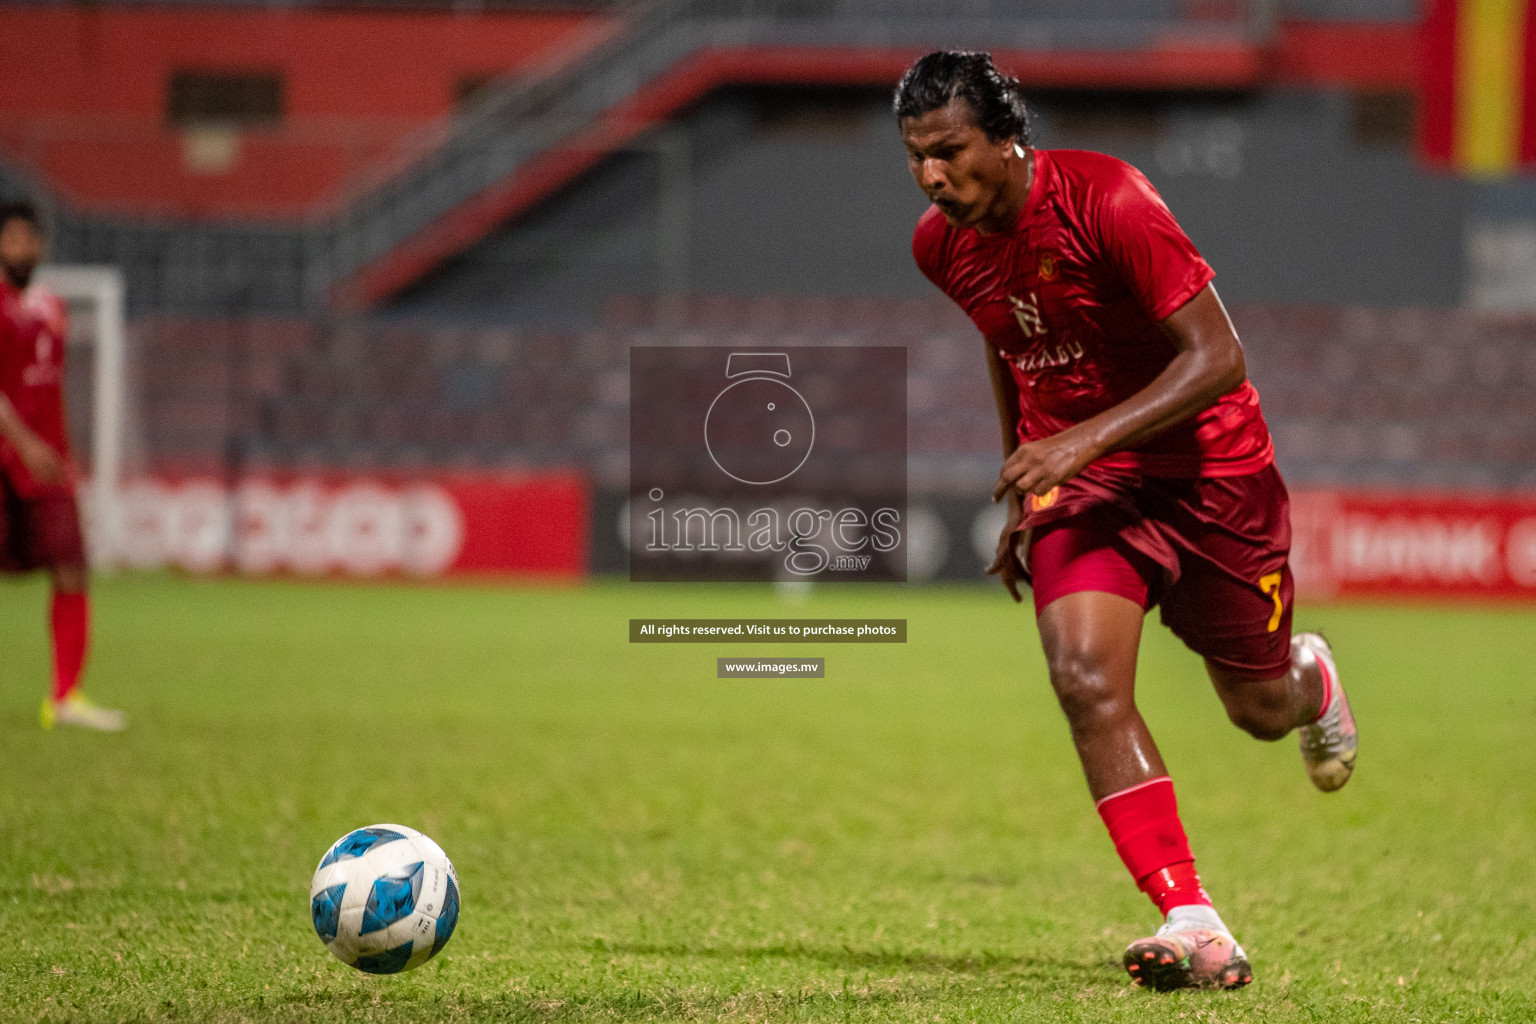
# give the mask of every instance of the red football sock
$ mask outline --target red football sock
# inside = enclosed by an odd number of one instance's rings
[[[85,658],[89,629],[89,612],[87,595],[83,593],[54,593],[51,608],[51,627],[54,657],[54,675],[53,700],[62,700],[77,686]]]
[[[1172,780],[1166,776],[1151,780],[1110,795],[1097,802],[1097,807],[1122,860],[1142,891],[1147,894],[1165,916],[1172,908],[1191,904],[1212,905],[1194,868],[1194,858],[1179,818]]]

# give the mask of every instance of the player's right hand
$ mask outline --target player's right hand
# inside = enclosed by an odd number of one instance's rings
[[[61,455],[40,438],[34,436],[24,440],[16,446],[18,455],[35,482],[45,486],[59,486],[68,483],[69,479],[68,467]]]
[[[994,560],[985,572],[998,575],[1015,602],[1022,603],[1023,599],[1018,589],[1019,569],[1013,550],[1015,532],[1023,520],[1023,497],[1018,491],[1010,491],[1007,495],[1007,518],[998,543]]]

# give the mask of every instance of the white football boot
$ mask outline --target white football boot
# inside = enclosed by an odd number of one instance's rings
[[[1175,907],[1156,934],[1132,943],[1125,951],[1123,959],[1126,970],[1135,983],[1159,991],[1170,991],[1185,987],[1231,989],[1241,988],[1252,981],[1253,973],[1245,952],[1212,908],[1203,906]]]
[[[98,707],[77,689],[62,700],[45,699],[41,709],[40,722],[44,729],[50,729],[57,725],[71,726],[105,732],[118,732],[126,729],[126,715],[121,711]]]
[[[1303,632],[1292,637],[1293,655],[1305,650],[1314,657],[1324,675],[1327,698],[1321,713],[1315,721],[1298,729],[1299,744],[1308,776],[1316,787],[1325,792],[1338,791],[1350,778],[1356,761],[1358,742],[1357,728],[1328,643],[1319,633]]]

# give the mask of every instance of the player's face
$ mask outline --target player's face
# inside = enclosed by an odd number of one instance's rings
[[[1012,139],[992,140],[976,125],[969,103],[958,98],[946,106],[899,122],[913,178],[952,226],[959,228],[977,226],[992,212],[1009,181],[1014,144]]]
[[[42,256],[42,236],[35,226],[25,219],[13,217],[0,226],[0,267],[16,286],[25,287]]]

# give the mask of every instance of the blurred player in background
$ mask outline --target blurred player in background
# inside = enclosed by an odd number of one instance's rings
[[[42,224],[34,208],[23,202],[0,203],[0,380],[0,572],[28,572],[47,567],[52,580],[51,625],[54,670],[51,696],[42,703],[41,720],[45,729],[59,723],[112,732],[125,728],[123,713],[94,706],[78,687],[90,635],[86,561],[68,451],[63,402],[63,363],[67,326],[64,306],[58,298],[29,284],[43,253]]]
[[[1253,978],[1248,960],[1201,885],[1164,763],[1134,702],[1136,660],[1145,611],[1160,603],[1163,623],[1200,656],[1232,722],[1256,737],[1274,741],[1296,729],[1311,781],[1326,792],[1342,787],[1352,773],[1357,745],[1355,725],[1326,642],[1317,634],[1292,635],[1289,502],[1237,335],[1210,282],[1214,276],[1144,175],[1117,159],[1092,152],[1031,149],[1019,82],[1000,73],[987,53],[931,53],[908,70],[896,90],[895,109],[913,177],[933,203],[915,228],[914,255],[924,273],[965,310],[982,332],[1003,427],[1005,460],[993,498],[1007,501],[1008,517],[992,568],[1019,601],[1018,580],[1031,581],[1038,625],[1054,688],[1066,715],[1094,800],[1125,866],[1165,917],[1157,934],[1130,944],[1123,957],[1131,977],[1154,988],[1241,987]]]

